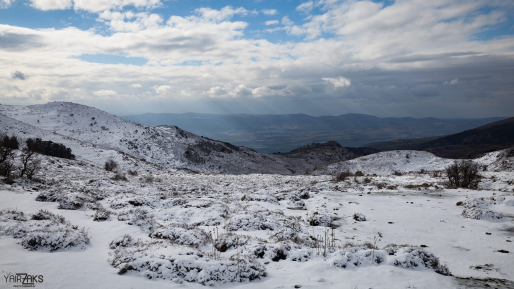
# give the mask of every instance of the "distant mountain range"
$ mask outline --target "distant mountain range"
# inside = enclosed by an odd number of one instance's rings
[[[507,148],[514,146],[514,118],[509,118],[455,134],[442,137],[423,138],[407,140],[396,140],[385,142],[368,144],[370,147],[384,151],[395,150],[422,150],[430,152],[440,157],[447,158],[455,158],[459,159],[474,158],[478,157],[486,153]]]
[[[337,116],[325,116],[315,117],[303,114],[273,115],[223,115],[190,113],[178,114],[148,114],[121,116],[122,119],[150,126],[173,125],[196,134],[242,146],[246,146],[263,153],[287,152],[310,143],[322,143],[333,140],[345,147],[359,147],[372,142],[381,142],[396,139],[406,139],[448,135],[453,134],[504,119],[500,117],[475,119],[471,119],[403,118],[382,118],[361,114],[348,114]]]

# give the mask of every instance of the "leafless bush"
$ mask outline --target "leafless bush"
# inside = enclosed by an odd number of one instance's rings
[[[139,173],[135,170],[128,170],[128,174],[132,176],[137,176],[138,174]]]
[[[147,183],[153,183],[154,181],[154,180],[153,176],[149,174],[150,175],[146,175],[143,179],[144,182]]]
[[[110,159],[105,162],[105,166],[104,167],[106,171],[112,171],[110,172],[117,170],[118,166],[118,163],[115,161],[111,159]]]
[[[124,174],[120,173],[116,173],[114,177],[110,179],[117,181],[128,181],[127,177]]]
[[[344,181],[349,177],[352,175],[348,169],[345,170],[340,173],[335,177],[335,181],[338,182]]]
[[[357,177],[361,177],[365,175],[364,174],[362,171],[356,171],[354,175]]]
[[[356,213],[353,215],[353,219],[356,221],[363,222],[361,221],[366,221],[366,217],[362,214],[360,213]]]
[[[448,179],[448,188],[464,188],[477,189],[479,183],[482,177],[479,173],[480,167],[479,165],[471,161],[461,161],[457,162],[445,168],[445,174]]]

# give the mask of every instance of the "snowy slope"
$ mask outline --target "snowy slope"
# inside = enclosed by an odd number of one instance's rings
[[[211,140],[182,130],[177,127],[165,126],[153,127],[145,126],[126,121],[98,109],[82,105],[66,102],[53,102],[41,105],[19,106],[0,105],[0,113],[44,130],[92,144],[105,149],[117,150],[149,162],[168,168],[185,168],[199,172],[212,173],[233,173],[237,174],[252,173],[268,173],[293,174],[299,171],[304,172],[308,169],[312,170],[313,166],[299,160],[290,160],[276,156],[270,156],[258,153],[250,149],[234,146],[230,144]]]
[[[476,162],[486,166],[489,171],[499,171],[514,172],[514,148],[507,149],[488,153],[481,157],[475,160]]]
[[[26,222],[38,224],[37,220],[19,221],[0,214],[0,268],[6,272],[22,272],[44,275],[43,288],[205,288],[201,282],[220,288],[310,288],[513,288],[514,271],[512,223],[514,208],[513,173],[487,172],[485,182],[500,186],[503,190],[447,190],[440,187],[441,177],[415,173],[401,176],[371,176],[371,182],[365,184],[362,176],[337,183],[329,176],[234,175],[188,174],[152,174],[154,182],[146,181],[147,174],[128,177],[128,181],[117,181],[110,179],[114,174],[97,167],[81,166],[78,161],[44,157],[47,172],[39,175],[40,183],[18,180],[13,186],[0,183],[0,211],[14,208],[25,213],[27,220],[41,208],[63,216],[72,224],[87,228],[91,242],[82,248],[63,249],[53,253],[25,250],[20,240],[12,237],[4,228],[27,227]],[[265,268],[267,275],[254,280],[233,281],[235,269],[234,260],[240,259],[252,261],[256,268]],[[312,218],[332,220],[335,238],[325,254],[316,240],[333,229],[311,223]],[[499,220],[468,218],[460,214],[469,209],[491,211],[505,216]],[[424,259],[438,257],[439,263],[447,266],[454,276],[437,275],[433,265],[420,262],[421,253]],[[93,220],[100,207],[112,212],[110,217],[101,223]],[[62,209],[62,205],[74,200],[84,202],[78,210]],[[225,244],[226,248],[214,259],[212,255],[214,244]],[[192,268],[189,274],[176,274],[183,264]],[[218,279],[213,283],[212,270],[218,270]],[[365,216],[365,221],[354,219],[356,213]],[[206,234],[214,231],[217,238],[206,238]],[[376,250],[369,249],[376,240]],[[117,274],[124,268],[128,271],[121,275]],[[371,256],[379,257],[372,263]],[[290,209],[293,205],[302,209]]]
[[[123,169],[133,169],[135,166],[142,170],[153,171],[159,168],[151,163],[144,162],[114,150],[110,149],[101,148],[95,145],[51,132],[39,128],[11,118],[0,113],[0,132],[18,136],[22,141],[28,138],[40,138],[43,140],[50,140],[54,142],[63,144],[67,147],[71,148],[72,152],[78,161],[100,167],[102,167],[107,159],[112,159],[119,163],[120,167]]]
[[[453,160],[440,158],[428,152],[420,151],[388,151],[362,157],[328,166],[327,169],[322,171],[324,173],[334,174],[342,171],[348,169],[352,172],[361,171],[365,174],[390,175],[394,173],[395,171],[404,173],[418,171],[422,170],[429,171],[441,170],[455,161]]]

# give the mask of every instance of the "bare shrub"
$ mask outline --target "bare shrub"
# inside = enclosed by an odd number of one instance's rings
[[[480,181],[482,177],[479,173],[480,167],[479,165],[471,161],[459,161],[461,162],[456,162],[449,166],[445,168],[445,174],[448,179],[448,188],[464,188],[477,189]]]
[[[139,173],[135,170],[128,170],[128,174],[132,176],[137,176],[138,174]]]
[[[146,175],[143,179],[144,182],[147,183],[152,183],[154,182],[154,178],[153,176],[149,174],[150,175]]]
[[[115,161],[111,159],[110,159],[106,161],[104,167],[106,171],[112,171],[110,172],[117,170],[118,166],[118,163]]]
[[[118,181],[128,181],[127,177],[123,174],[121,173],[116,173],[114,177],[110,178],[113,180]]]
[[[348,169],[344,171],[343,171],[336,176],[335,181],[338,182],[344,181],[349,177],[352,175]]]
[[[366,217],[362,214],[360,213],[356,213],[353,215],[353,219],[356,221],[363,222],[361,221],[366,221]]]
[[[364,174],[362,171],[356,171],[354,175],[357,177],[361,177],[365,175]]]

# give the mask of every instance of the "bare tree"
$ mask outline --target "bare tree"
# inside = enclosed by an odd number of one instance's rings
[[[28,179],[32,180],[35,174],[37,174],[41,169],[42,168],[41,161],[40,157],[34,155],[29,161],[26,166],[26,175]]]
[[[30,138],[26,140],[26,147],[22,150],[21,159],[20,177],[24,177],[26,175],[30,180],[41,168],[41,159],[36,155],[40,152],[40,148],[37,142],[33,139]]]
[[[16,150],[20,147],[17,139],[14,135],[10,137],[5,134],[0,134],[0,174],[8,178],[12,177],[13,172],[16,168],[16,165],[14,163],[14,158]]]
[[[448,188],[464,188],[477,189],[480,181],[482,177],[479,173],[480,167],[477,163],[470,161],[461,161],[457,162],[445,168],[445,174],[448,179]]]

